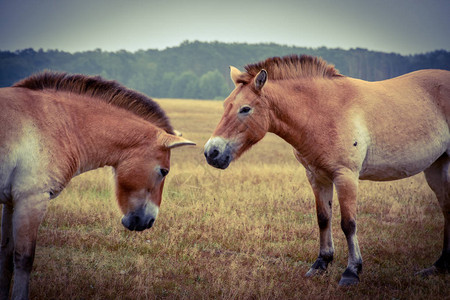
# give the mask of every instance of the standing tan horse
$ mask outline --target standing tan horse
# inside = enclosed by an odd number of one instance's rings
[[[308,56],[291,56],[280,58],[271,58],[259,63],[246,66],[244,73],[231,66],[231,77],[236,87],[224,103],[225,112],[212,136],[205,146],[205,154],[208,164],[225,170],[231,162],[264,137],[267,132],[273,132],[293,146],[296,158],[305,168],[316,199],[317,217],[320,230],[320,249],[318,258],[305,275],[309,277],[324,271],[333,258],[334,250],[331,227],[333,186],[336,188],[341,212],[341,227],[346,237],[349,251],[348,265],[340,280],[339,285],[351,285],[359,282],[359,274],[362,269],[362,260],[356,234],[356,208],[358,179],[382,181],[404,178],[424,171],[427,182],[436,195],[444,215],[444,242],[442,254],[432,267],[423,271],[423,275],[450,271],[450,176],[449,172],[450,156],[450,72],[439,70],[422,70],[392,79],[378,82],[368,82],[343,76],[333,67],[321,59]]]
[[[29,278],[34,257],[37,233],[49,200],[56,197],[75,175],[107,165],[115,169],[117,201],[123,213],[122,224],[130,230],[140,231],[151,227],[157,217],[165,177],[169,171],[171,148],[194,144],[183,138],[176,136],[164,111],[151,99],[111,81],[105,81],[100,78],[47,72],[23,80],[12,87],[0,89],[0,202],[3,206],[0,264],[0,299],[8,298],[12,276],[14,273],[13,299],[26,299],[28,295]]]

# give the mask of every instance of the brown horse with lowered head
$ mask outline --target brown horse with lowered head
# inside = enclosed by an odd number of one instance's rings
[[[25,79],[10,87],[0,89],[0,202],[3,206],[0,260],[0,299],[8,298],[12,276],[14,273],[13,299],[26,299],[28,295],[29,278],[34,257],[37,233],[49,200],[56,197],[75,175],[104,166],[112,166],[115,171],[117,197],[119,206],[123,213],[122,224],[130,230],[140,231],[151,227],[157,217],[165,177],[170,169],[170,150],[175,147],[195,144],[176,135],[167,116],[157,103],[143,95],[128,89],[112,81],[106,81],[98,77],[45,72]]]
[[[296,158],[304,166],[315,196],[320,237],[320,248],[318,258],[305,275],[309,277],[324,271],[333,258],[334,250],[331,228],[333,185],[336,189],[341,211],[341,227],[346,237],[349,251],[348,265],[340,280],[339,285],[348,285],[358,283],[363,264],[356,234],[356,208],[358,179],[382,181],[404,178],[424,171],[427,182],[436,195],[444,215],[444,242],[442,254],[432,267],[420,273],[424,275],[450,271],[450,129],[450,72],[441,70],[425,70],[413,72],[393,79],[376,82],[368,82],[343,76],[333,67],[321,59],[309,56],[273,57],[259,63],[247,65],[244,73],[231,66],[231,77],[236,87],[224,103],[225,112],[212,136],[205,146],[205,154],[208,164],[225,170],[231,162],[264,137],[267,132],[273,132],[293,146]]]

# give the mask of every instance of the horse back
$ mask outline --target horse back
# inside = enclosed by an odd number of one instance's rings
[[[387,82],[392,81],[392,83],[397,83],[401,85],[410,86],[413,90],[417,90],[416,86],[420,88],[426,95],[430,95],[428,99],[436,104],[441,110],[447,118],[450,116],[450,71],[434,69],[426,69],[409,73],[402,76],[384,81]]]
[[[412,75],[417,75],[412,77],[413,82],[414,81],[426,91],[429,93],[431,100],[435,102],[440,110],[442,111],[445,116],[447,123],[450,127],[450,71],[442,70],[423,70],[421,71],[413,72]]]
[[[437,124],[441,123],[445,120],[447,127],[447,133],[450,132],[450,71],[434,69],[426,69],[409,73],[393,79],[382,82],[393,89],[403,90],[409,94],[402,97],[403,101],[407,101],[411,103],[412,106],[419,105],[417,112],[417,114],[422,114],[421,119],[425,119],[427,120],[431,118],[430,122],[433,122]],[[428,115],[424,115],[423,111],[428,112]]]

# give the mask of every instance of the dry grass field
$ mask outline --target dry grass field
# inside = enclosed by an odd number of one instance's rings
[[[51,202],[45,219],[40,229],[36,254],[31,281],[31,298],[37,299],[450,299],[450,275],[421,278],[413,275],[416,271],[429,266],[437,259],[442,249],[443,218],[434,196],[421,175],[400,181],[380,183],[361,182],[358,209],[358,235],[364,262],[361,282],[357,287],[338,288],[338,281],[347,263],[347,246],[341,229],[338,201],[334,201],[333,231],[336,250],[334,262],[323,276],[306,280],[303,276],[317,256],[319,244],[314,198],[303,169],[294,158],[290,146],[274,135],[269,135],[225,171],[215,169],[206,164],[203,154],[203,146],[222,115],[222,102],[175,100],[158,100],[171,118],[173,124],[187,138],[197,142],[198,146],[173,149],[171,170],[167,178],[159,216],[153,228],[140,233],[127,231],[120,223],[121,214],[115,201],[112,169],[106,168],[90,172],[75,178],[61,195]]]

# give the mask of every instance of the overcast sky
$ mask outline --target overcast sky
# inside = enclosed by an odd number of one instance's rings
[[[108,51],[127,50],[133,52],[140,49],[162,49],[175,46],[186,40],[257,43],[270,42],[293,46],[341,48],[346,49],[359,47],[371,50],[409,54],[421,53],[441,49],[450,50],[450,0],[270,0],[251,1],[239,0],[35,0],[0,0],[0,50],[15,50],[29,48],[56,49],[72,52],[99,49]]]

